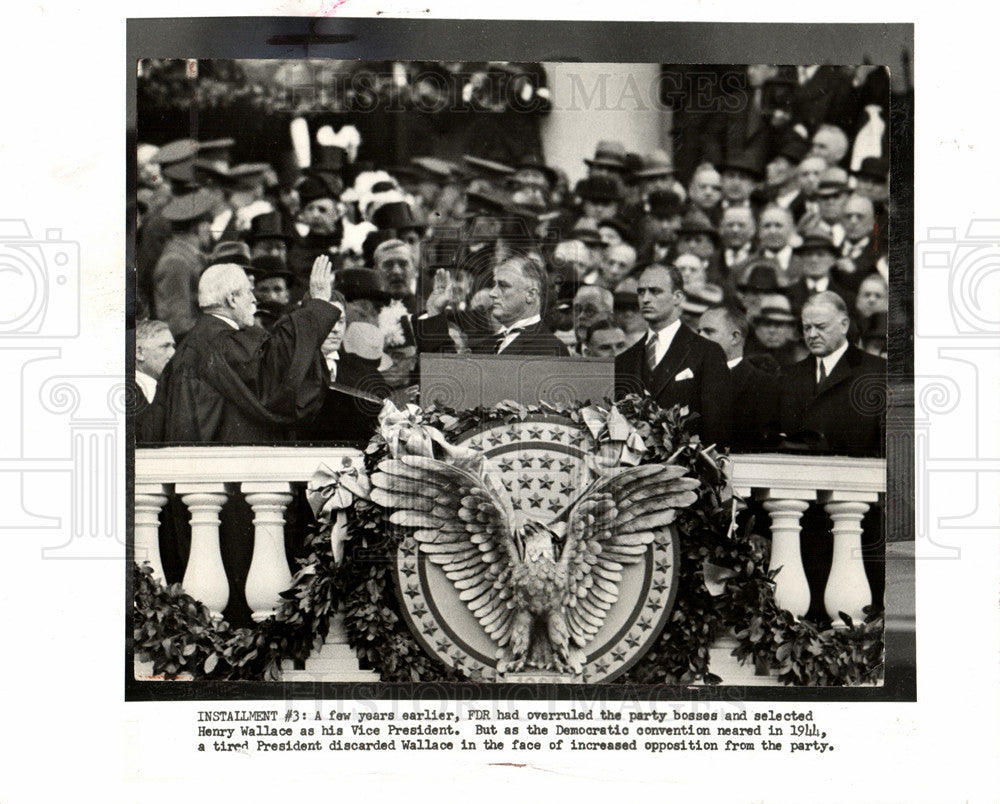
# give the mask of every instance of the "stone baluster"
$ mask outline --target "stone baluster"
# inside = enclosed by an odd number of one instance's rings
[[[220,619],[229,598],[229,587],[222,559],[219,534],[220,512],[227,499],[225,487],[223,483],[188,483],[176,485],[176,493],[181,496],[191,515],[191,549],[182,584],[185,592],[205,605],[215,617]]]
[[[820,499],[833,523],[833,557],[831,569],[824,592],[824,606],[835,625],[846,625],[839,617],[839,612],[845,612],[855,623],[864,619],[863,608],[872,602],[871,590],[864,567],[861,551],[862,520],[871,505],[878,499],[876,494],[831,491],[822,493]]]
[[[772,543],[769,572],[781,567],[775,578],[775,601],[779,607],[798,617],[804,616],[810,605],[810,592],[802,561],[800,538],[801,528],[800,522],[802,514],[807,510],[809,501],[815,499],[815,492],[800,490],[766,489],[762,494],[764,508],[769,512],[771,519]]]
[[[163,484],[136,484],[134,488],[134,559],[139,564],[147,563],[152,567],[153,577],[162,583],[166,584],[160,556],[159,543],[159,514],[167,500],[167,493]]]
[[[251,563],[247,576],[245,594],[255,622],[260,622],[273,615],[281,599],[279,594],[292,586],[292,578],[285,555],[284,538],[285,508],[292,499],[291,484],[286,482],[244,482],[241,487],[246,500],[254,512],[255,539]]]

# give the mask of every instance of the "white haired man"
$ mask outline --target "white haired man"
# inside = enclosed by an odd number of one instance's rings
[[[256,301],[249,278],[240,266],[231,263],[212,266],[202,274],[198,288],[198,301],[202,313],[161,375],[160,385],[148,415],[148,434],[150,441],[200,443],[266,443],[287,438],[289,428],[313,416],[321,404],[330,377],[320,347],[342,314],[342,309],[331,303],[333,277],[330,259],[323,254],[314,261],[309,283],[309,298],[299,308],[277,322],[270,333],[255,325]]]

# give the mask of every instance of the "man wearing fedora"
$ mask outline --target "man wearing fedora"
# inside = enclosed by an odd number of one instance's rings
[[[843,218],[845,235],[840,247],[839,255],[846,261],[838,264],[838,278],[844,286],[855,292],[864,278],[877,270],[878,257],[883,256],[885,247],[875,229],[875,209],[871,200],[855,193],[846,199],[844,205]],[[845,268],[854,268],[849,272]],[[882,255],[878,253],[882,247]]]
[[[794,364],[803,358],[804,350],[798,338],[796,328],[797,320],[791,310],[791,305],[784,293],[766,293],[761,295],[761,305],[758,312],[751,317],[752,332],[747,341],[744,351],[746,357],[759,367],[774,372]]]
[[[721,178],[722,204],[723,209],[735,206],[744,207],[751,207],[751,198],[755,189],[763,179],[763,173],[760,162],[751,154],[745,153],[738,153],[729,156],[718,166]]]
[[[668,409],[676,405],[687,406],[690,412],[699,415],[691,424],[704,443],[724,448],[729,445],[731,422],[731,380],[724,353],[719,345],[699,336],[683,324],[680,317],[685,296],[680,272],[675,266],[653,264],[640,274],[637,290],[640,311],[647,324],[647,335],[615,359],[616,398],[630,393],[649,394],[661,407]]]
[[[339,190],[321,175],[309,175],[301,180],[297,188],[300,198],[301,210],[299,214],[300,221],[306,228],[306,233],[295,240],[289,251],[288,266],[300,281],[298,286],[306,288],[310,267],[320,254],[333,258],[339,251],[343,234],[342,214],[339,202]]]
[[[597,143],[594,157],[584,161],[588,168],[588,179],[601,176],[612,178],[619,182],[622,182],[628,170],[627,163],[627,152],[621,141],[603,140]]]
[[[795,314],[800,314],[808,298],[818,293],[829,291],[835,293],[852,308],[854,303],[855,292],[838,280],[832,271],[838,260],[838,252],[829,234],[821,227],[806,231],[802,236],[801,242],[795,249],[795,255],[801,268],[802,276],[794,283],[786,288],[787,294]]]
[[[779,270],[778,281],[783,287],[792,284],[794,277],[792,269],[793,247],[793,238],[796,233],[795,223],[791,210],[771,203],[759,216],[758,255],[772,259],[776,262]]]
[[[153,271],[153,307],[157,318],[167,322],[175,339],[181,340],[194,325],[199,314],[197,296],[199,279],[205,266],[205,253],[211,245],[210,227],[217,196],[205,189],[173,199],[163,208],[163,217],[171,223],[172,233]]]

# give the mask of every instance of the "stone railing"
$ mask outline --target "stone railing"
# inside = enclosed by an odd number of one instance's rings
[[[220,548],[220,512],[230,496],[239,490],[253,511],[254,544],[244,592],[254,620],[265,620],[274,610],[280,595],[292,582],[284,549],[285,511],[296,489],[309,480],[321,462],[333,468],[363,465],[360,451],[346,448],[252,447],[172,447],[135,450],[135,559],[148,562],[159,579],[164,577],[159,555],[158,538],[160,514],[170,495],[178,495],[190,513],[191,549],[182,582],[185,591],[201,601],[219,618],[231,595]],[[782,567],[776,578],[776,599],[780,606],[801,617],[810,607],[810,592],[804,571],[800,545],[800,519],[811,503],[823,505],[833,524],[833,562],[822,602],[835,622],[839,611],[861,620],[863,607],[871,603],[871,592],[860,555],[862,517],[886,489],[885,460],[836,457],[812,457],[764,454],[735,456],[731,478],[737,494],[761,501],[771,520],[771,569]],[[713,651],[713,669],[728,683],[751,683],[752,669],[742,668],[729,658],[726,644]]]

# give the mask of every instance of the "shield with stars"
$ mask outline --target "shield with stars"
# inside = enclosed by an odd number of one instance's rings
[[[499,471],[501,481],[515,506],[531,518],[545,523],[555,518],[595,477],[586,460],[597,448],[586,428],[560,416],[535,415],[514,423],[498,422],[462,435],[454,443],[479,448]],[[593,683],[611,681],[637,662],[661,632],[672,608],[679,576],[679,540],[674,526],[661,528],[640,562],[624,568],[618,596],[603,624],[584,649],[586,657],[582,675],[553,680]],[[407,536],[398,549],[395,575],[404,614],[414,635],[433,656],[475,678],[501,682],[517,680],[497,672],[498,648],[463,601],[441,568],[424,555],[412,535]]]

